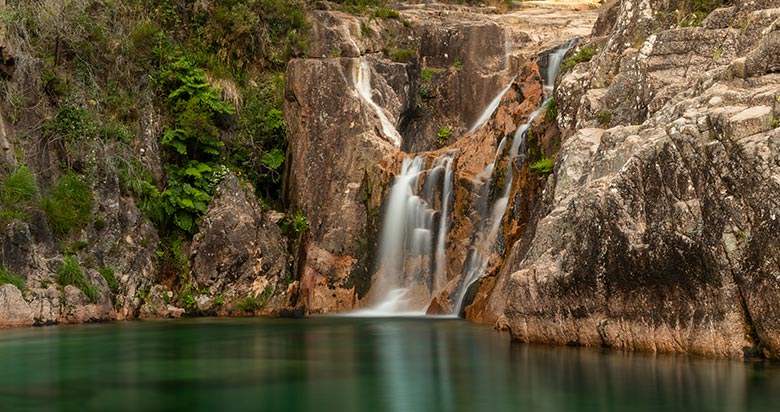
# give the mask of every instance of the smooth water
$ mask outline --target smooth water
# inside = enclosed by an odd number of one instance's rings
[[[0,410],[5,411],[446,411],[669,411],[780,411],[780,368],[776,364],[704,359],[682,356],[634,354],[593,349],[561,348],[515,344],[489,328],[454,319],[387,318],[233,319],[210,318],[168,321],[121,322],[96,325],[0,330]]]

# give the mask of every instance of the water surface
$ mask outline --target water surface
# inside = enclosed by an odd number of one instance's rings
[[[780,369],[776,364],[706,359],[682,356],[636,354],[590,349],[562,348],[515,344],[489,328],[454,319],[333,318],[287,319],[204,319],[107,323],[109,324],[0,330],[0,411],[429,411],[780,411]]]

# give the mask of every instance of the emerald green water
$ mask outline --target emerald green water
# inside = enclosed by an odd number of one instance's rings
[[[0,411],[453,411],[780,411],[780,369],[776,364],[705,359],[682,356],[658,356],[589,349],[561,348],[513,344],[491,329],[454,319],[368,319],[350,318],[270,319],[205,319],[123,322],[96,325],[0,330]]]

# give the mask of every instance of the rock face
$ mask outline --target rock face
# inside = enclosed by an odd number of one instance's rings
[[[669,352],[686,352],[733,357],[760,355],[776,358],[780,356],[780,274],[776,267],[780,254],[772,233],[778,233],[780,174],[778,111],[780,107],[780,80],[775,63],[779,11],[759,2],[738,2],[734,7],[713,11],[700,27],[663,29],[640,21],[665,12],[663,2],[626,1],[621,2],[615,26],[608,38],[592,39],[601,54],[565,73],[556,92],[559,103],[559,124],[567,136],[556,158],[555,175],[549,180],[523,240],[514,244],[497,276],[483,283],[478,302],[467,310],[467,316],[510,330],[515,340]]]
[[[199,233],[195,235],[191,250],[191,274],[195,289],[208,291],[198,303],[198,309],[204,312],[217,312],[221,305],[231,309],[238,301],[248,298],[263,300],[263,310],[270,313],[278,310],[284,304],[286,291],[285,278],[291,279],[286,240],[277,224],[271,221],[268,212],[264,213],[257,201],[251,185],[241,181],[233,174],[229,174],[220,182],[208,212],[201,223]],[[219,297],[222,303],[214,302]]]
[[[452,6],[404,6],[399,19],[369,19],[332,11],[314,12],[313,47],[306,59],[295,59],[287,66],[284,117],[291,128],[285,194],[291,208],[302,212],[308,220],[310,232],[300,245],[296,276],[300,281],[296,306],[312,313],[348,310],[361,302],[370,286],[381,200],[387,192],[404,152],[430,151],[430,159],[442,152],[431,151],[446,145],[445,151],[456,147],[489,104],[520,70],[528,56],[516,52],[526,46],[548,42],[552,45],[563,42],[562,37],[548,36],[534,41],[519,30],[508,31],[505,26],[516,22],[453,7]],[[462,146],[472,160],[461,162],[471,179],[491,160],[500,137],[484,134]],[[519,119],[509,116],[507,130],[516,126]],[[466,190],[460,196],[470,196]]]

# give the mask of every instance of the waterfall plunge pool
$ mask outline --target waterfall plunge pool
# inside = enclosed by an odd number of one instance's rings
[[[157,321],[114,322],[105,324],[0,330],[0,411],[369,411],[486,411],[780,411],[780,365],[763,362],[744,362],[683,356],[640,354],[584,348],[567,348],[514,344],[494,330],[457,319],[318,317],[301,319],[237,318],[209,318]]]

